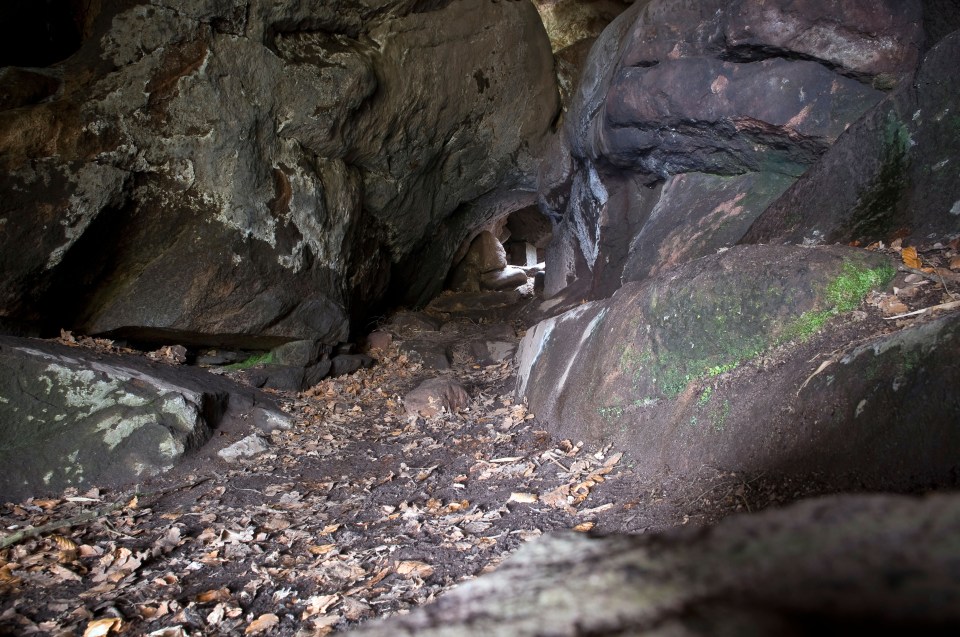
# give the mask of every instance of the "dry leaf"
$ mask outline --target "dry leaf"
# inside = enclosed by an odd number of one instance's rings
[[[301,615],[301,620],[305,620],[315,615],[326,613],[328,608],[338,601],[340,595],[334,594],[329,595],[313,596],[306,600],[306,608]]]
[[[275,626],[279,623],[279,617],[272,613],[267,613],[260,616],[248,625],[244,632],[246,635],[258,634],[266,631]]]
[[[540,496],[540,500],[549,506],[556,508],[566,508],[568,505],[568,497],[570,494],[570,485],[562,485]]]
[[[232,596],[229,589],[225,587],[217,589],[212,589],[198,594],[194,599],[195,602],[199,604],[203,604],[215,602],[222,602],[230,600]]]
[[[60,535],[52,535],[51,538],[57,546],[61,551],[76,551],[78,547],[76,543],[72,540],[64,536]]]
[[[522,503],[534,503],[538,501],[538,495],[531,493],[517,492],[513,492],[510,496],[509,501],[517,502]]]
[[[408,579],[415,577],[419,577],[424,579],[430,577],[434,571],[433,567],[423,562],[409,560],[400,562],[397,566],[396,572]]]
[[[182,626],[172,626],[155,631],[148,634],[147,637],[189,637],[187,632],[183,628]]]
[[[902,249],[901,255],[904,263],[907,267],[918,269],[922,267],[922,263],[918,257],[916,247],[907,247]]]
[[[604,463],[604,467],[608,467],[611,468],[617,464],[621,459],[623,455],[621,451],[608,458]]]
[[[575,526],[574,526],[572,530],[578,532],[585,532],[589,531],[594,528],[595,524],[594,522],[584,522]]]
[[[104,618],[102,619],[94,620],[89,623],[83,633],[83,637],[104,637],[112,632],[119,632],[122,626],[122,620],[119,618]]]
[[[879,307],[883,314],[890,316],[904,313],[909,311],[908,306],[901,302],[900,299],[895,296],[888,296],[880,302]]]
[[[325,544],[323,545],[312,545],[308,546],[308,550],[311,554],[319,556],[328,553],[336,548],[337,544]]]

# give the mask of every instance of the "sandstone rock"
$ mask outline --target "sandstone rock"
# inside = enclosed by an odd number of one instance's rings
[[[5,500],[54,493],[68,486],[106,486],[128,483],[168,470],[206,442],[214,428],[240,421],[257,422],[265,428],[283,424],[286,417],[269,403],[229,381],[200,370],[154,363],[143,359],[102,354],[40,341],[0,336],[0,462],[5,468],[0,474],[0,492]]]
[[[437,343],[417,340],[413,341],[404,342],[401,347],[401,351],[406,352],[412,361],[419,362],[427,369],[442,370],[450,369],[450,356],[448,348],[444,345]]]
[[[520,294],[514,289],[505,291],[488,291],[476,293],[469,292],[445,294],[434,299],[428,307],[433,311],[445,313],[452,313],[463,314],[491,312],[511,306],[520,300]]]
[[[267,442],[263,437],[257,434],[252,434],[218,451],[217,454],[220,458],[228,462],[236,462],[241,459],[254,457],[265,452],[269,449]]]
[[[470,398],[463,386],[453,379],[446,377],[438,377],[424,381],[404,397],[404,404],[408,414],[418,414],[425,417],[431,417],[443,410],[453,413],[458,411],[470,403]]]
[[[389,332],[381,331],[374,331],[367,335],[365,342],[367,351],[386,351],[392,346],[392,336]]]
[[[507,266],[501,270],[495,270],[481,275],[481,287],[488,290],[506,290],[518,287],[527,283],[527,275],[524,269],[514,266]]]
[[[889,241],[894,233],[906,234],[914,241],[960,233],[960,183],[951,167],[960,163],[960,126],[946,114],[960,111],[960,96],[949,88],[960,83],[960,69],[956,63],[960,52],[960,33],[954,33],[943,40],[927,54],[914,82],[892,95],[848,131],[809,173],[804,176],[760,217],[742,240],[746,243],[800,243],[809,244],[860,241],[866,244],[876,240]]]
[[[271,352],[271,360],[274,364],[304,367],[308,367],[318,362],[322,356],[330,353],[330,347],[317,340],[301,340],[286,343],[275,348]]]
[[[950,482],[960,457],[960,436],[954,424],[960,416],[960,405],[951,394],[958,381],[955,361],[960,352],[960,319],[957,315],[876,339],[856,349],[821,374],[802,348],[778,350],[779,364],[763,367],[763,383],[757,383],[755,363],[776,345],[798,341],[835,313],[855,308],[859,295],[839,306],[840,290],[858,286],[860,295],[883,284],[894,269],[872,252],[838,247],[812,249],[780,246],[738,246],[720,255],[699,259],[639,283],[626,284],[610,299],[582,305],[529,330],[518,351],[518,394],[558,437],[614,444],[629,452],[636,471],[643,475],[691,475],[704,466],[774,475],[824,472],[834,483],[885,488],[912,488],[936,482]]]
[[[586,57],[590,47],[606,25],[627,8],[630,3],[620,0],[604,0],[585,2],[578,0],[536,0],[535,3],[545,26],[556,60],[558,85],[563,103],[567,104],[576,86]]]
[[[331,360],[325,359],[306,367],[295,365],[268,364],[245,370],[240,373],[244,380],[254,387],[293,392],[303,391],[315,385],[332,373],[333,364]]]
[[[544,295],[551,297],[580,280],[578,295],[595,298],[608,295],[619,286],[625,262],[632,262],[627,278],[648,275],[659,257],[670,253],[676,263],[737,242],[766,203],[818,160],[849,126],[913,74],[923,39],[920,2],[886,3],[857,2],[842,6],[821,2],[722,2],[684,3],[666,0],[635,4],[610,24],[593,47],[561,133],[566,140],[553,146],[546,162],[559,166],[540,173],[540,209],[559,218],[548,252]],[[702,192],[691,211],[691,199],[658,201],[658,192],[646,188],[682,175],[695,181],[694,173],[705,173],[702,186],[718,188],[718,193]],[[709,207],[750,192],[760,180],[768,185],[733,223],[713,226],[704,216],[714,212]],[[744,188],[738,192],[722,176],[744,176]],[[873,24],[873,36],[861,30],[863,24]],[[663,190],[667,196],[677,197],[673,187]]]
[[[475,292],[479,290],[482,284],[482,278],[484,274],[503,270],[507,265],[506,253],[503,246],[497,238],[489,231],[483,231],[472,241],[465,256],[455,267],[451,277],[451,289],[459,291]]]
[[[408,312],[399,312],[392,317],[388,327],[396,333],[402,336],[407,336],[419,333],[436,331],[440,329],[440,321],[421,312]]]
[[[513,213],[508,217],[506,226],[509,231],[512,240],[523,241],[539,249],[545,248],[549,242],[552,232],[552,226],[549,218],[542,213],[535,207],[528,207]]]
[[[344,354],[333,357],[331,361],[332,365],[330,372],[332,376],[339,376],[353,373],[362,368],[369,368],[375,363],[375,359],[370,356],[363,354]]]
[[[221,366],[239,363],[249,358],[249,354],[245,352],[234,350],[211,349],[202,351],[196,358],[195,363],[201,366]]]
[[[480,364],[487,365],[491,365],[498,364],[513,358],[517,350],[517,344],[514,342],[478,340],[470,342],[470,350],[474,357]]]
[[[736,176],[722,176],[699,173],[673,175],[666,181],[653,209],[630,244],[622,273],[622,281],[639,281],[668,267],[714,253],[719,249],[727,248],[737,243],[750,228],[752,223],[795,181],[791,178],[775,173],[748,173]],[[615,250],[608,249],[604,252],[616,254]]]
[[[15,109],[0,110],[0,316],[5,324],[109,334],[146,341],[267,349],[292,339],[346,341],[350,299],[362,304],[379,297],[392,284],[398,292],[430,295],[442,284],[452,254],[487,210],[533,198],[529,177],[535,150],[558,109],[549,44],[532,5],[459,0],[422,7],[385,0],[325,3],[321,6],[259,0],[243,3],[190,0],[162,6],[145,2],[107,3],[76,54],[45,71],[5,74]],[[62,79],[60,90],[38,75]],[[422,267],[407,277],[409,263]]]
[[[960,497],[951,493],[921,498],[885,495],[836,496],[803,502],[787,508],[729,518],[710,528],[631,536],[592,537],[575,533],[556,534],[527,543],[493,572],[466,583],[419,610],[362,626],[355,634],[367,637],[390,636],[446,637],[501,634],[521,636],[548,635],[680,635],[692,637],[723,635],[817,635],[837,633],[898,632],[950,633],[960,622],[960,583],[951,567],[960,556],[954,539],[960,531]]]

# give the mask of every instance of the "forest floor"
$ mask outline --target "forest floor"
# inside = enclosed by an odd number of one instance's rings
[[[513,361],[482,366],[462,345],[490,334],[522,336],[524,324],[496,325],[462,319],[444,325],[445,335],[458,343],[448,370],[428,369],[393,343],[370,369],[327,380],[305,392],[274,394],[295,425],[271,433],[268,452],[230,464],[205,455],[131,490],[94,489],[0,505],[0,635],[150,635],[168,637],[210,635],[324,635],[422,605],[461,582],[490,571],[525,542],[555,530],[572,530],[596,534],[653,532],[679,526],[711,524],[735,512],[751,512],[832,490],[830,483],[744,475],[704,466],[696,478],[643,480],[617,449],[552,438],[546,425],[515,400]],[[429,418],[405,413],[403,397],[426,378],[449,375],[464,386],[472,402],[457,413],[441,412]],[[940,301],[919,296],[899,311]]]
[[[514,373],[511,361],[483,367],[467,356],[455,355],[449,374],[463,384],[473,401],[467,409],[426,418],[405,414],[401,398],[425,378],[441,374],[412,361],[395,347],[381,355],[376,367],[326,381],[299,395],[276,395],[295,422],[293,429],[273,431],[269,452],[230,465],[203,459],[126,492],[97,489],[0,505],[0,522],[7,537],[22,529],[60,523],[63,527],[0,550],[0,634],[101,635],[115,634],[188,635],[322,635],[423,604],[458,583],[491,570],[524,542],[560,528],[605,533],[656,531],[679,525],[711,523],[735,511],[753,510],[813,493],[815,484],[793,485],[704,468],[694,497],[689,483],[640,482],[615,448],[588,448],[578,441],[552,439],[542,423],[513,397]],[[490,327],[464,321],[457,336],[465,340]]]

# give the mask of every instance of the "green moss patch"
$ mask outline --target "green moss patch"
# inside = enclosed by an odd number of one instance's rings
[[[785,342],[797,340],[804,341],[820,331],[833,316],[854,310],[871,290],[885,287],[897,273],[891,264],[884,264],[875,268],[858,266],[849,261],[845,261],[840,275],[830,282],[826,288],[825,295],[829,308],[822,310],[805,312],[799,317],[788,324],[779,340]]]
[[[225,369],[232,371],[236,371],[248,369],[263,364],[269,364],[273,362],[273,352],[267,352],[265,353],[253,355],[242,361],[231,365],[225,366]]]

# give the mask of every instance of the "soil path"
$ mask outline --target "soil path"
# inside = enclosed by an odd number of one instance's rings
[[[514,401],[512,363],[483,366],[455,347],[450,371],[426,370],[393,347],[374,368],[324,382],[301,395],[277,395],[297,424],[290,430],[273,432],[269,452],[231,466],[203,457],[133,491],[66,492],[62,497],[4,505],[0,511],[5,537],[27,528],[63,521],[73,525],[16,543],[0,552],[0,634],[321,635],[425,603],[453,585],[492,569],[522,543],[552,530],[569,529],[605,533],[656,530],[681,524],[711,522],[735,510],[752,509],[801,495],[781,483],[774,490],[762,480],[705,469],[700,484],[640,483],[615,449],[586,448],[577,441],[553,440],[536,417]],[[406,415],[401,397],[427,377],[450,374],[467,388],[473,403],[458,414],[443,413],[428,419]],[[505,327],[461,321],[444,334],[461,345],[494,330],[502,341]]]

